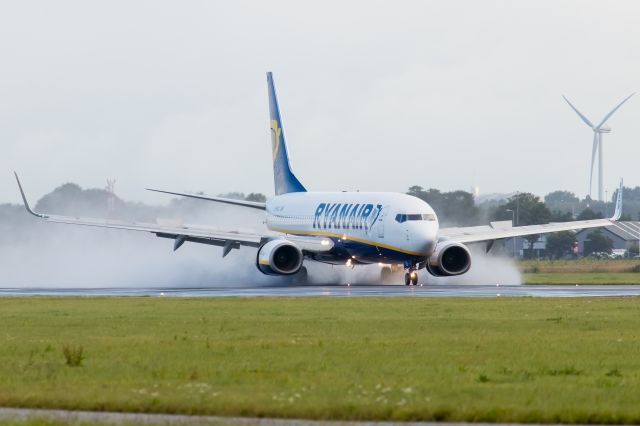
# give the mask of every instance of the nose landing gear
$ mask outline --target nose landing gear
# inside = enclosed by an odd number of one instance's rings
[[[418,276],[416,270],[409,270],[409,271],[405,273],[404,280],[406,286],[412,285],[415,286],[418,284]]]
[[[418,279],[417,270],[423,268],[425,263],[420,263],[416,261],[405,261],[404,265],[405,273],[404,281],[406,286],[412,285],[414,286],[418,285]]]

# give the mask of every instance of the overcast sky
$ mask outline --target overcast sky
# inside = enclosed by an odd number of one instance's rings
[[[218,193],[232,191],[273,193],[265,71],[274,71],[292,165],[300,180],[311,190],[404,191],[413,184],[445,190],[480,188],[480,193],[528,191],[543,195],[554,189],[568,189],[583,197],[587,193],[592,134],[560,97],[565,94],[593,121],[598,121],[624,97],[640,88],[640,1],[427,1],[423,2],[267,1],[112,1],[6,1],[0,7],[0,202],[19,202],[11,171],[18,170],[33,201],[60,184],[71,181],[86,187],[105,187],[107,178],[117,178],[116,192],[125,199],[162,203],[167,197],[143,191],[145,187]],[[623,106],[609,122],[614,131],[605,137],[605,186],[610,193],[621,176],[631,186],[640,185],[640,95]]]

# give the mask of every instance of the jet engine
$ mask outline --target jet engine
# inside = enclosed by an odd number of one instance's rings
[[[276,239],[268,242],[259,248],[257,256],[257,266],[260,271],[267,275],[292,275],[296,273],[301,269],[303,261],[303,255],[301,250],[294,244],[284,239]]]
[[[468,271],[471,265],[471,255],[467,247],[460,243],[444,241],[437,244],[435,250],[427,261],[426,266],[428,272],[435,276],[451,276],[464,274]]]

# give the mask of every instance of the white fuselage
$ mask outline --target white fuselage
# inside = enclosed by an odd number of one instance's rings
[[[400,193],[360,192],[300,192],[281,195],[268,200],[266,208],[266,224],[270,230],[285,234],[323,236],[332,238],[335,249],[331,256],[323,256],[321,261],[340,263],[348,259],[356,263],[394,262],[415,263],[422,261],[431,255],[436,245],[439,225],[436,214],[427,203],[415,197]]]

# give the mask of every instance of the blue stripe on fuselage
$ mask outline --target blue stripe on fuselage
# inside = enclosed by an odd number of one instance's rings
[[[336,256],[338,262],[345,261],[354,255],[358,262],[367,263],[376,263],[380,262],[387,263],[403,263],[406,261],[423,262],[427,257],[413,255],[387,248],[352,240],[345,240],[333,237],[330,237],[334,244],[334,249]]]

